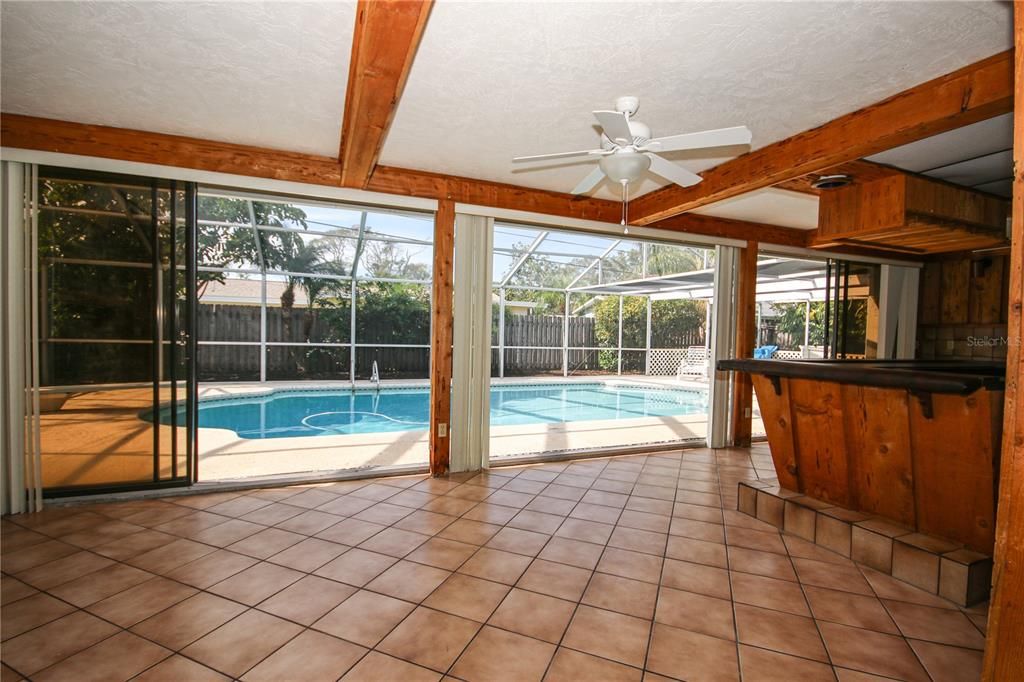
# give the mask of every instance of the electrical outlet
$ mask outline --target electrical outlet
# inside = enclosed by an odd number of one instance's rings
[[[439,423],[437,427],[437,437],[442,438],[447,437],[448,431],[448,423]]]

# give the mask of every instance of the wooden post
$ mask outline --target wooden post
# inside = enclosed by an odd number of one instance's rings
[[[453,201],[441,200],[435,216],[433,269],[430,380],[431,387],[430,434],[429,438],[430,472],[434,477],[443,476],[448,472],[450,456],[450,414],[453,353],[452,349],[453,331],[453,276],[455,209]]]
[[[752,358],[755,340],[756,288],[758,249],[758,242],[748,241],[746,247],[741,250],[739,264],[736,303],[736,358]],[[751,377],[745,373],[736,373],[734,377],[731,421],[734,446],[747,447],[751,442],[753,395]]]
[[[1021,313],[1024,302],[1024,157],[1024,104],[1014,108],[1014,180],[1013,184],[1008,325],[1008,348],[1000,482],[997,515],[992,594],[988,622],[983,678],[987,682],[1024,679],[1024,541],[1024,464],[1024,357],[1021,345],[1024,338],[1024,318]],[[1015,98],[1017,103],[1024,103],[1024,3],[1014,2],[1015,66]]]

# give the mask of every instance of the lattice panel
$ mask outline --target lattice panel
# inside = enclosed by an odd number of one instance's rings
[[[687,349],[650,349],[650,357],[648,375],[653,376],[675,376],[679,369],[681,363],[685,360],[687,353]]]

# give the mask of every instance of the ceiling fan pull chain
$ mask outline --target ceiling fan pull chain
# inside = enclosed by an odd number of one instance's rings
[[[629,234],[628,225],[628,181],[624,180],[622,182],[623,207],[621,224],[624,228],[624,234]]]

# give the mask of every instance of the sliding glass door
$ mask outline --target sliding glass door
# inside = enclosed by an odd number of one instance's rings
[[[38,176],[36,221],[38,292],[38,375],[40,447],[44,490],[55,495],[87,489],[125,489],[187,484],[193,475],[195,382],[189,371],[194,354],[192,301],[195,296],[194,233],[195,190],[193,185],[144,178],[40,167]]]

